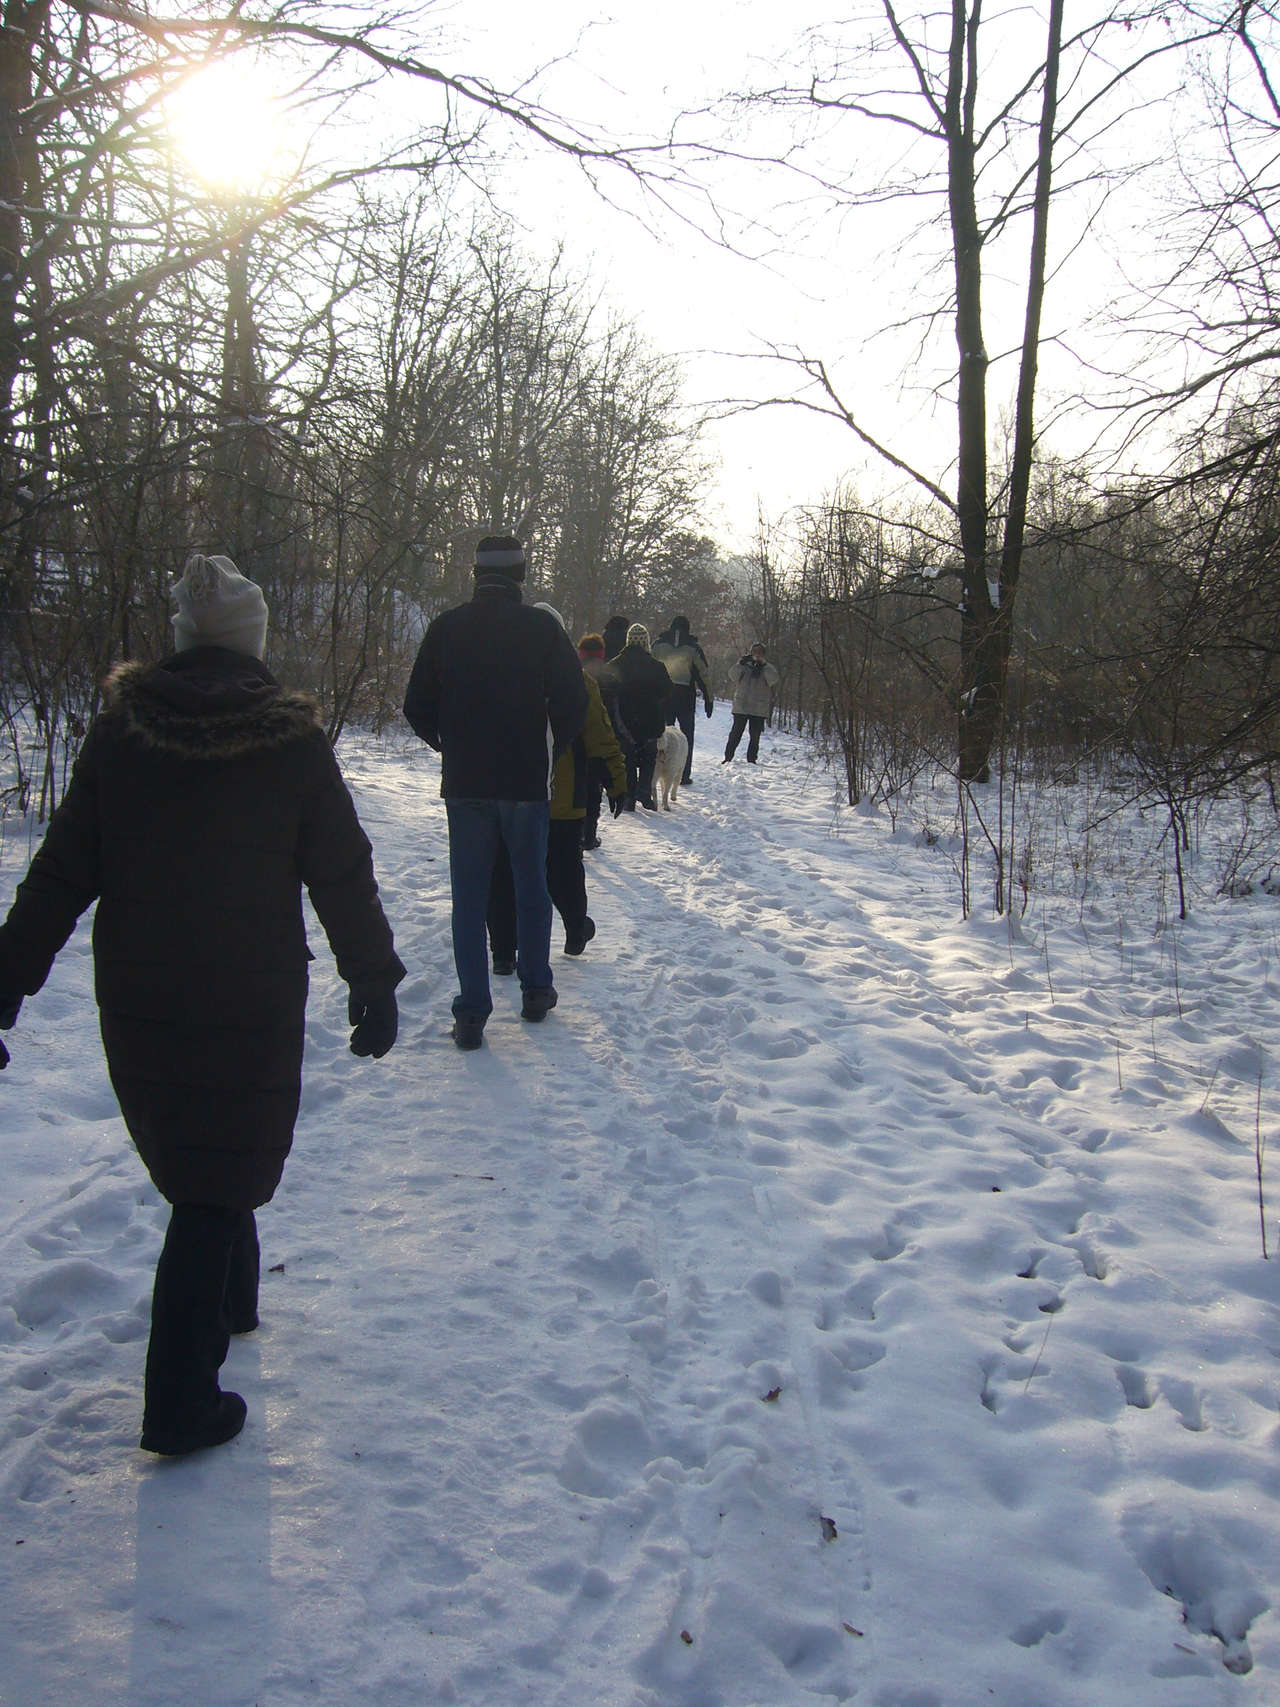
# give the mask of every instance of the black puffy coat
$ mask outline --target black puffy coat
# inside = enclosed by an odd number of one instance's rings
[[[496,572],[477,576],[472,601],[441,614],[428,627],[412,670],[404,702],[404,714],[417,735],[442,754],[441,793],[447,799],[467,798],[531,802],[550,799],[552,765],[581,731],[588,707],[581,663],[560,622],[548,612],[524,603],[518,583]]]
[[[85,908],[98,899],[93,935],[95,984],[108,1067],[127,1126],[157,1187],[168,1199],[254,1209],[272,1197],[290,1148],[299,1100],[309,959],[300,895],[305,884],[347,982],[393,988],[404,975],[377,892],[370,849],[313,700],[281,689],[258,660],[213,646],[181,652],[158,666],[124,665],[111,678],[105,710],[87,734],[68,788],[0,931],[0,993],[34,994]]]
[[[667,724],[672,684],[665,667],[643,646],[627,645],[619,655],[604,666],[598,678],[600,687],[607,700],[612,697],[625,730],[634,743],[654,740],[661,736]]]

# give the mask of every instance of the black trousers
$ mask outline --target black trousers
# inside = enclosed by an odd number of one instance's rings
[[[550,819],[548,829],[546,872],[548,892],[569,936],[581,935],[587,914],[587,896],[581,838],[582,819]],[[501,847],[496,858],[491,878],[487,918],[491,954],[496,958],[515,958],[517,946],[517,932],[514,884],[506,849]]]
[[[657,755],[657,737],[635,742],[626,752],[629,799],[650,805],[654,804],[653,787],[653,777]]]
[[[681,782],[686,783],[691,782],[691,771],[696,725],[697,691],[691,682],[687,685],[673,684],[670,705],[675,720],[685,736],[688,744],[685,763]]]
[[[256,1326],[260,1257],[254,1213],[206,1204],[174,1204],[156,1271],[145,1379],[144,1430],[164,1432],[189,1425],[216,1404],[219,1392],[218,1375],[227,1355],[230,1333],[245,1332]]]
[[[733,712],[732,725],[724,755],[726,759],[732,759],[738,747],[744,730],[749,726],[750,732],[748,743],[747,757],[749,762],[756,762],[758,758],[760,740],[765,721],[765,716]]]

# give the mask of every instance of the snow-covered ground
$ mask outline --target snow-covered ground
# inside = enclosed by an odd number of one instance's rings
[[[1276,1129],[1280,900],[1196,894],[1188,923],[1172,920],[1158,830],[1130,816],[1086,838],[1069,804],[1041,803],[1031,906],[1014,931],[979,905],[964,922],[945,793],[900,819],[841,809],[839,786],[795,737],[768,731],[761,766],[717,764],[728,715],[699,727],[693,784],[672,813],[607,821],[588,873],[599,934],[581,961],[555,958],[561,1005],[542,1026],[521,1023],[513,981],[499,980],[484,1049],[463,1055],[451,1044],[446,843],[435,756],[410,741],[350,738],[343,750],[406,965],[400,1043],[381,1064],[349,1055],[343,994],[318,940],[303,1111],[282,1190],[263,1214],[263,1328],[233,1345],[225,1377],[249,1402],[248,1428],[233,1445],[181,1462],[151,1460],[136,1449],[151,1275],[165,1216],[117,1117],[97,1045],[86,922],[9,1039],[15,1060],[0,1082],[6,1192],[0,1223],[0,1697],[14,1707],[401,1707],[422,1702],[495,1707],[1209,1707],[1280,1702],[1280,1260],[1263,1261],[1254,1141]],[[10,821],[0,857],[0,902],[8,902],[29,848]]]

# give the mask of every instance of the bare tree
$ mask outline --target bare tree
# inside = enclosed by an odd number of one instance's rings
[[[954,486],[873,431],[822,358],[800,350],[776,350],[804,384],[792,401],[841,421],[864,447],[909,479],[951,519],[960,573],[955,684],[959,775],[967,782],[985,781],[1005,702],[1014,613],[1025,547],[1027,502],[1036,447],[1035,407],[1043,309],[1050,271],[1050,213],[1060,197],[1099,175],[1098,149],[1159,58],[1220,27],[1197,21],[1179,35],[1168,29],[1163,7],[1121,7],[1066,31],[1061,0],[1051,0],[1044,13],[985,12],[981,0],[954,0],[944,11],[904,14],[889,0],[834,42],[813,38],[813,70],[806,83],[763,90],[754,100],[819,126],[805,157],[845,207],[864,208],[895,201],[932,208],[946,233],[947,281],[922,313],[925,344],[939,321],[951,320],[957,351],[946,392],[955,417]],[[1007,470],[993,480],[989,431],[993,357],[986,337],[986,261],[998,246],[1005,280],[1016,279],[1021,301],[1022,334],[1014,350],[995,353],[1016,375],[1008,392],[1012,434]],[[838,171],[837,160],[859,156],[860,140],[880,130],[902,141],[900,154],[863,147],[874,182]],[[1116,42],[1124,44],[1124,59],[1111,59]],[[842,142],[843,126],[853,126],[853,140]]]

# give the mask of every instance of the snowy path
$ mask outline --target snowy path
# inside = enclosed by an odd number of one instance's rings
[[[317,962],[299,1143],[277,1200],[263,1215],[264,1328],[232,1349],[227,1379],[250,1400],[250,1427],[233,1447],[181,1464],[152,1464],[134,1450],[149,1281],[164,1214],[127,1146],[98,1058],[82,931],[14,1035],[15,1068],[1,1081],[11,1186],[0,1233],[0,1488],[5,1534],[3,1700],[24,1706],[456,1702],[475,1707],[808,1707],[850,1700],[882,1707],[1201,1707],[1280,1700],[1279,1266],[1260,1261],[1251,1140],[1257,1063],[1276,1059],[1274,928],[1245,908],[1186,927],[1175,988],[1163,940],[1061,912],[1026,942],[982,919],[961,923],[948,859],[836,803],[796,741],[770,733],[761,767],[715,764],[720,708],[675,812],[608,824],[587,868],[600,935],[579,963],[556,957],[561,1006],[540,1028],[521,1023],[513,981],[499,981],[484,1050],[463,1056],[450,1044],[446,864],[434,760],[371,742],[346,757],[406,965],[398,1050],[378,1067],[350,1058],[332,969]],[[21,871],[6,853],[4,896]]]

